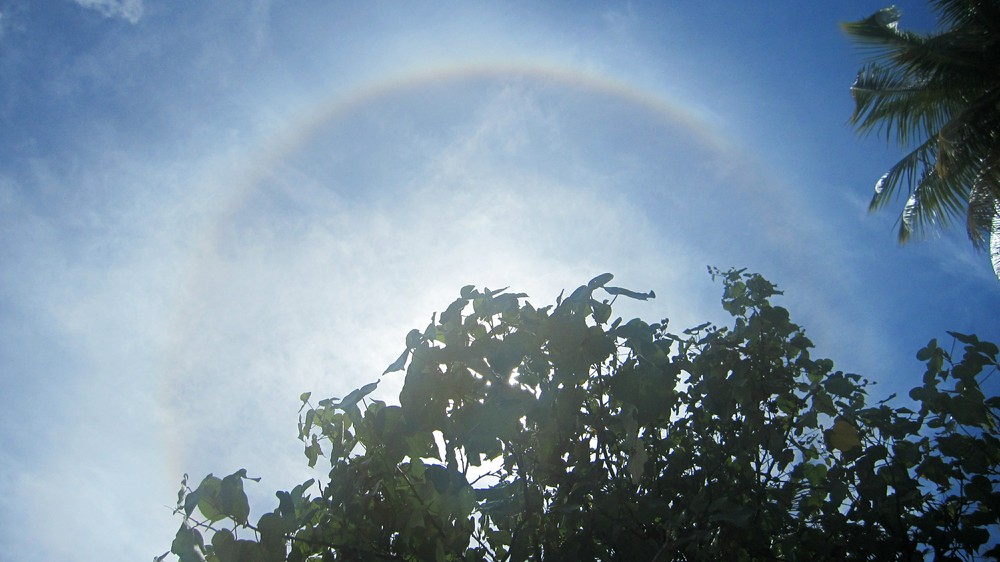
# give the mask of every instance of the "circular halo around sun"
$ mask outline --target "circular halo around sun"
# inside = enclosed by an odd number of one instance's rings
[[[190,471],[183,450],[199,450],[225,434],[231,447],[221,461],[253,466],[255,457],[272,453],[254,449],[240,429],[249,423],[273,443],[285,443],[300,392],[335,395],[375,379],[396,354],[406,329],[422,326],[466,284],[507,286],[547,303],[562,288],[608,270],[667,297],[666,285],[693,303],[715,299],[691,279],[711,259],[723,265],[748,248],[732,241],[729,228],[762,237],[776,222],[761,219],[760,186],[752,187],[742,172],[748,164],[740,151],[694,110],[628,84],[589,72],[530,65],[472,65],[440,68],[399,76],[342,92],[308,109],[246,158],[246,168],[222,184],[186,269],[162,374],[167,448],[173,472]],[[185,426],[185,419],[213,420],[213,432]],[[669,314],[683,325],[703,318],[674,309]],[[388,381],[379,388],[390,397],[400,381]],[[300,465],[293,440],[289,468]],[[244,411],[248,417],[234,421],[231,411]],[[727,228],[702,228],[709,220]],[[634,313],[649,316],[648,306]],[[251,357],[237,349],[255,349]]]

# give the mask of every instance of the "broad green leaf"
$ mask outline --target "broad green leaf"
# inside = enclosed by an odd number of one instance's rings
[[[830,395],[825,392],[816,392],[812,398],[813,408],[819,413],[833,416],[837,414],[837,409]]]
[[[190,517],[198,503],[201,492],[199,489],[197,489],[187,494],[184,498],[184,502],[183,506],[186,517]]]
[[[974,396],[960,395],[950,399],[950,411],[955,420],[959,423],[967,426],[986,427],[989,423],[989,413],[986,408],[983,400],[977,400]],[[980,392],[979,397],[982,396]]]
[[[850,380],[841,373],[836,373],[829,376],[823,384],[825,389],[831,394],[839,396],[847,397],[857,390],[857,386]]]
[[[359,401],[376,389],[379,383],[377,381],[365,385],[351,392],[335,406],[345,411],[355,407]]]
[[[425,340],[430,342],[437,341],[438,337],[437,329],[436,318],[437,313],[432,314],[432,319],[428,325],[425,329],[423,336]]]
[[[756,513],[756,509],[750,506],[736,504],[726,499],[714,501],[710,507],[711,513],[710,520],[716,522],[724,522],[740,528],[746,528],[754,517]]]
[[[564,299],[561,306],[565,306],[569,305],[582,303],[590,299],[592,291],[588,286],[580,286],[568,297]]]
[[[213,536],[212,543],[214,558],[208,559],[219,562],[280,562],[286,560],[283,545],[280,552],[276,549],[270,552],[263,544],[247,540],[236,540],[229,530],[224,529]]]
[[[895,459],[905,467],[909,468],[916,465],[919,461],[921,457],[921,452],[918,445],[909,441],[896,441],[893,446],[893,451]]]
[[[305,447],[304,452],[308,459],[308,465],[310,468],[314,467],[319,457],[323,452],[315,434],[311,438],[311,443]]]
[[[588,282],[587,286],[592,290],[602,287],[608,282],[612,280],[615,277],[610,273],[604,273],[594,278]]]
[[[969,526],[964,526],[957,531],[958,540],[968,551],[975,552],[982,545],[986,543],[991,539],[991,531],[984,528]]]
[[[817,463],[808,463],[803,465],[804,475],[811,485],[815,486],[819,486],[825,482],[829,470],[825,464]]]
[[[592,303],[594,320],[599,324],[603,324],[607,323],[611,316],[612,312],[612,307],[605,303],[595,301]]]
[[[421,332],[417,329],[413,329],[408,332],[406,339],[406,345],[408,349],[412,349],[417,347],[421,344],[423,340],[423,336]]]
[[[639,341],[652,341],[654,332],[650,325],[639,319],[633,319],[623,325],[618,327],[615,331],[616,336],[622,338]]]
[[[198,509],[207,520],[212,521],[222,520],[226,516],[222,509],[220,496],[222,485],[222,480],[210,474],[206,476],[192,495],[196,496]]]
[[[443,494],[447,493],[451,485],[451,473],[445,466],[431,464],[433,465],[425,465],[425,475],[428,481],[432,483],[439,494]]]
[[[485,290],[485,294],[489,297],[494,297],[499,294],[502,293],[508,289],[509,289],[509,286],[504,288],[493,290],[489,290],[487,287]]]
[[[830,445],[835,449],[845,452],[860,446],[861,442],[858,430],[855,426],[842,418],[838,418],[831,429],[827,433]]]
[[[239,549],[236,543],[236,540],[231,531],[227,529],[219,529],[213,536],[211,541],[215,556],[218,558],[219,562],[235,562],[239,561]]]
[[[309,409],[306,414],[305,418],[300,429],[300,439],[305,439],[311,432],[312,427],[315,420],[316,414],[315,410]]]
[[[425,465],[420,458],[412,458],[409,463],[409,468],[412,475],[419,479],[423,479],[425,472]]]
[[[382,374],[383,375],[387,374],[391,372],[395,372],[404,370],[406,363],[410,353],[410,349],[408,348],[402,352],[400,356],[390,365],[386,369]]]
[[[975,335],[969,335],[951,331],[947,331],[948,334],[953,337],[960,342],[969,345],[975,345],[979,343],[979,338]]]
[[[699,333],[709,327],[713,324],[710,322],[706,322],[697,326],[683,330],[683,333],[687,335],[694,335]]]
[[[618,287],[606,286],[602,288],[608,293],[612,295],[622,295],[634,299],[643,301],[655,298],[655,293],[651,290],[646,293],[642,293]]]
[[[245,469],[241,469],[235,473],[225,477],[221,483],[219,494],[220,508],[224,514],[239,524],[245,524],[250,513],[250,509],[247,497],[243,489],[243,480],[247,478]]]
[[[971,478],[965,489],[967,496],[971,501],[987,502],[995,491],[994,486],[990,479],[986,476],[978,474]]]
[[[930,359],[934,354],[937,349],[938,349],[936,339],[931,339],[927,345],[927,346],[919,350],[916,355],[916,358],[921,361],[926,361]]]
[[[917,468],[917,473],[921,476],[941,486],[948,486],[951,482],[951,471],[938,455],[927,455]]]
[[[286,518],[276,513],[267,513],[260,518],[257,527],[260,538],[261,545],[264,546],[270,558],[278,560],[284,560],[286,550],[285,546],[288,536],[295,528],[294,520]]]
[[[200,532],[196,529],[190,527],[186,520],[180,527],[175,535],[171,547],[171,553],[176,554],[179,558],[181,562],[203,562],[205,559],[202,553],[204,552],[204,541]]]

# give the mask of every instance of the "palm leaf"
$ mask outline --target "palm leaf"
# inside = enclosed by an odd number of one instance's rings
[[[900,216],[899,239],[900,243],[904,243],[914,236],[924,237],[928,229],[947,226],[952,218],[961,214],[966,200],[964,187],[960,183],[941,176],[932,168],[927,170],[911,194]]]
[[[991,0],[937,0],[931,0],[932,9],[937,12],[944,27],[965,29],[969,27],[980,26],[995,34],[1000,33],[1000,6]]]
[[[859,46],[868,53],[872,60],[878,60],[910,73],[920,73],[927,77],[942,74],[953,80],[961,76],[976,77],[981,71],[985,53],[983,46],[990,38],[990,30],[976,20],[935,35],[926,36],[898,29],[901,12],[893,6],[882,10],[863,20],[841,24],[841,29],[857,41]]]
[[[862,68],[850,90],[855,102],[855,110],[849,122],[863,134],[877,133],[880,137],[884,132],[887,141],[894,141],[904,146],[916,143],[944,127],[952,118],[955,108],[950,95],[952,90],[946,85],[932,84],[903,75],[893,69],[874,64]]]
[[[996,209],[996,201],[991,197],[986,197],[975,189],[970,197],[969,210],[967,214],[967,232],[974,245],[978,249],[985,249],[991,242],[994,218],[997,214]]]
[[[1000,214],[994,216],[993,221],[991,237],[990,249],[992,265],[996,276],[1000,280]]]
[[[894,5],[882,9],[867,18],[854,22],[845,22],[840,24],[841,30],[858,41],[861,48],[870,51],[872,57],[882,59],[892,55],[897,52],[920,44],[923,40],[920,36],[914,33],[898,29],[898,22],[901,17],[901,13]]]
[[[869,209],[877,210],[906,192],[907,198],[899,218],[899,236],[901,243],[930,229],[944,227],[953,218],[963,215],[970,238],[976,248],[983,249],[989,244],[994,265],[1000,279],[1000,217],[1000,71],[1000,0],[931,0],[944,30],[931,35],[920,35],[899,29],[900,11],[893,7],[884,9],[861,21],[842,24],[842,29],[873,57],[860,71],[851,89],[856,106],[849,123],[861,134],[875,133],[910,150],[878,182]]]
[[[910,152],[889,169],[877,182],[875,186],[875,192],[869,206],[869,211],[876,211],[899,196],[900,188],[905,185],[907,193],[912,193],[932,168],[933,155],[937,148],[937,137],[932,137]]]
[[[976,178],[969,196],[969,206],[967,218],[967,232],[974,245],[978,249],[984,249],[988,246],[994,247],[998,243],[998,236],[996,230],[998,225],[997,218],[1000,213],[1000,171],[1000,148],[992,152],[981,169]]]

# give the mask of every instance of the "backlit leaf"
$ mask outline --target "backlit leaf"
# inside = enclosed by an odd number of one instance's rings
[[[610,273],[604,273],[594,278],[588,282],[587,286],[591,289],[596,289],[604,286],[608,282],[612,280],[614,276]]]
[[[646,293],[642,293],[618,287],[610,287],[606,286],[602,288],[608,293],[614,295],[620,295],[643,301],[650,299],[655,298],[655,294],[652,290]]]
[[[390,365],[383,371],[382,375],[392,372],[400,371],[404,370],[406,363],[410,353],[410,349],[408,348],[402,352],[400,356]]]
[[[846,452],[851,450],[861,445],[860,435],[856,427],[842,418],[838,418],[835,422],[833,427],[827,433],[830,445],[835,449]]]
[[[341,402],[335,406],[345,411],[356,406],[359,401],[376,389],[379,383],[377,381],[365,385],[351,392],[340,401]]]

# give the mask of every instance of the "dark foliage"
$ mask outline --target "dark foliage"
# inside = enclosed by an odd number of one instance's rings
[[[250,523],[244,469],[224,478],[208,476],[193,490],[184,485],[177,510],[184,519],[171,549],[182,561],[425,560],[918,560],[965,560],[1000,556],[995,531],[1000,511],[999,397],[985,397],[980,382],[997,371],[997,346],[960,333],[951,336],[965,348],[956,357],[932,341],[917,354],[926,365],[921,384],[910,393],[914,408],[867,402],[868,380],[835,370],[831,361],[810,356],[811,342],[785,309],[770,302],[780,291],[758,274],[712,271],[724,284],[723,308],[734,318],[731,327],[703,325],[672,335],[665,324],[612,318],[611,301],[598,295],[650,298],[654,295],[609,287],[612,275],[601,275],[552,306],[536,309],[519,294],[470,287],[423,331],[410,331],[404,353],[386,372],[406,371],[398,405],[368,398],[378,383],[369,384],[340,399],[313,400],[305,393],[299,431],[310,466],[329,463],[328,477],[277,493],[278,507]]]
[[[945,226],[950,218],[962,216],[974,246],[990,250],[995,273],[1000,279],[1000,75],[996,70],[1000,65],[1000,3],[995,0],[931,0],[931,5],[939,15],[940,31],[929,36],[899,29],[900,12],[892,5],[863,20],[842,25],[843,30],[874,56],[860,71],[851,89],[856,106],[850,122],[862,133],[875,132],[909,151],[878,180],[871,204],[873,210],[890,203],[901,191],[908,197],[899,220],[899,238],[902,243],[930,228]]]

